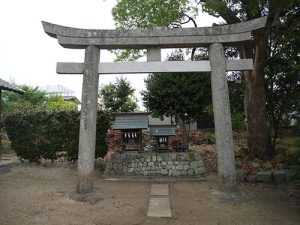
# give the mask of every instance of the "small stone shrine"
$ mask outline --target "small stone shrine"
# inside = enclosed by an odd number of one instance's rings
[[[121,151],[135,151],[137,151],[135,152],[142,151],[143,142],[142,144],[142,131],[149,128],[148,127],[149,121],[148,122],[149,113],[137,113],[131,112],[133,113],[115,113],[114,116],[115,118],[112,127],[113,130],[120,130],[121,132]]]

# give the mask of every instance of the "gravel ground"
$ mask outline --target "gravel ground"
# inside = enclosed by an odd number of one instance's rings
[[[240,203],[224,202],[219,202],[217,187],[217,174],[210,174],[205,181],[189,181],[165,182],[169,184],[172,213],[172,218],[150,218],[146,216],[150,194],[150,187],[153,182],[131,181],[105,181],[102,177],[102,172],[96,170],[94,176],[94,185],[102,191],[104,199],[94,204],[79,202],[70,199],[69,195],[74,189],[76,182],[76,167],[68,164],[44,166],[23,165],[13,169],[10,173],[0,176],[0,225],[54,225],[58,224],[67,225],[117,225],[121,224],[132,225],[144,224],[155,225],[163,224],[182,225],[194,225],[198,224],[209,225],[276,225],[293,225],[300,224],[300,207],[289,199],[286,186],[262,185],[240,185],[240,190],[247,195],[248,200]]]

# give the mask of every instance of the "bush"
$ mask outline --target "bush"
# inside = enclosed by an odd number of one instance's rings
[[[207,144],[215,144],[215,136],[211,133],[206,133],[204,136],[204,142]]]
[[[57,152],[66,151],[69,159],[77,159],[78,155],[79,134],[80,112],[76,111],[57,111],[41,110],[37,111],[33,110],[32,111],[20,112],[9,115],[5,118],[4,124],[9,138],[11,142],[11,147],[21,159],[27,159],[33,162],[40,162],[41,158],[53,160],[57,159]],[[105,139],[106,133],[110,126],[110,116],[107,114],[102,112],[98,112],[96,142],[96,157],[105,155],[107,151],[107,147]]]
[[[2,140],[1,148],[1,152],[5,154],[9,153],[13,153],[13,150],[12,150],[10,141],[6,140]]]
[[[231,114],[232,126],[233,130],[246,130],[246,128],[244,114],[243,112],[232,112]]]

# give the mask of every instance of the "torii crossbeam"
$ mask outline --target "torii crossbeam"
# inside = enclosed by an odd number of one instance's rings
[[[214,115],[218,165],[219,184],[223,187],[234,189],[236,185],[236,174],[229,99],[226,77],[226,71],[235,70],[253,70],[253,59],[225,60],[223,45],[230,45],[241,44],[251,40],[252,31],[262,28],[266,25],[267,16],[237,24],[200,28],[161,29],[145,30],[108,30],[80,29],[56,25],[46,22],[42,22],[44,30],[50,36],[56,38],[62,47],[74,49],[85,49],[85,56],[84,63],[57,63],[57,73],[64,74],[84,74],[83,80],[79,146],[78,169],[78,178],[77,193],[88,193],[93,191],[93,183],[91,177],[94,167],[97,99],[99,78],[98,74],[173,72],[211,72],[211,77]],[[194,47],[209,47],[209,61],[177,62],[161,62],[161,48],[191,48]],[[100,63],[100,49],[147,49],[147,62],[134,62]]]

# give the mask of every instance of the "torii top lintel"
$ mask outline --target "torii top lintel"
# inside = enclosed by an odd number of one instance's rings
[[[193,28],[167,28],[147,30],[110,30],[88,29],[81,29],[62,26],[42,21],[44,31],[50,36],[58,39],[59,44],[66,48],[78,49],[83,49],[90,45],[95,45],[102,49],[139,49],[152,47],[165,48],[196,47],[207,46],[212,43],[222,43],[227,44],[231,43],[247,41],[251,39],[251,32],[264,27],[266,23],[267,17],[262,17],[260,18],[236,24],[209,27]]]

